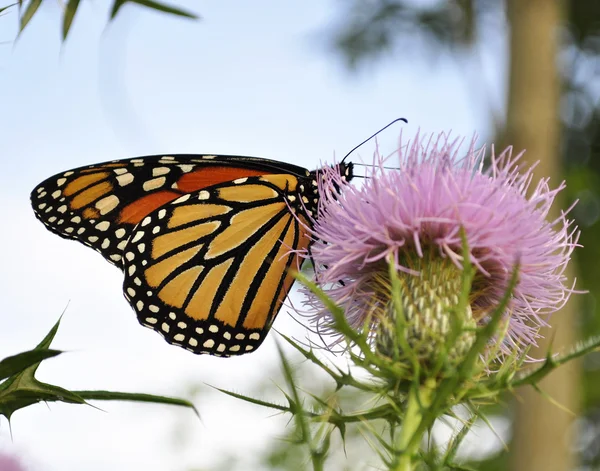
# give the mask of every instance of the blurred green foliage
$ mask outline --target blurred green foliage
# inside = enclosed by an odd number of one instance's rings
[[[142,6],[160,12],[193,19],[198,19],[197,15],[174,6],[151,0],[114,0],[110,10],[110,14],[109,21],[114,19],[124,5],[129,4]],[[0,8],[0,14],[8,11],[13,8],[18,8],[19,20],[19,34],[25,29],[37,12],[42,3],[42,0],[18,0],[18,2],[7,5]],[[63,10],[62,29],[62,39],[65,41],[69,33],[76,14],[80,5],[80,0],[66,0]]]

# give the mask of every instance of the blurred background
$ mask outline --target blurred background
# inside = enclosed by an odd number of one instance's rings
[[[600,2],[543,0],[396,0],[296,1],[256,0],[248,2],[172,0],[171,5],[201,16],[197,21],[154,10],[152,1],[119,1],[118,15],[110,22],[111,2],[44,0],[21,33],[20,22],[31,0],[0,12],[0,224],[1,268],[0,358],[34,347],[64,310],[65,314],[53,346],[69,352],[40,366],[38,378],[71,389],[107,389],[182,396],[194,400],[201,416],[200,422],[189,410],[145,404],[95,403],[98,408],[42,403],[15,413],[10,424],[0,418],[0,454],[12,455],[31,471],[130,470],[163,471],[309,469],[304,452],[293,445],[294,430],[287,418],[225,396],[207,385],[281,401],[278,385],[282,383],[274,333],[255,354],[229,359],[199,357],[165,343],[156,333],[141,328],[121,293],[122,274],[84,246],[55,237],[36,221],[29,206],[29,192],[39,182],[62,170],[102,161],[158,153],[213,153],[261,156],[315,168],[342,155],[393,118],[406,117],[410,124],[401,126],[405,138],[421,133],[449,131],[468,140],[476,133],[480,144],[514,145],[516,152],[526,148],[528,162],[541,161],[537,176],[551,176],[551,187],[568,180],[559,206],[565,209],[580,200],[571,214],[581,228],[583,248],[576,251],[577,287],[591,293],[575,297],[552,321],[554,330],[548,335],[554,352],[600,330],[597,302],[600,263]],[[486,410],[492,429],[483,423],[474,428],[461,453],[466,466],[484,470],[600,470],[600,354],[592,354],[581,363],[559,369],[541,385],[544,395],[522,388]],[[380,469],[381,461],[363,442],[359,427],[334,444],[328,469]],[[283,345],[307,388],[334,393],[334,385],[321,380]],[[284,307],[274,325],[277,330],[304,341],[308,333]],[[397,149],[400,125],[379,135],[376,143],[385,155]],[[369,162],[376,144],[371,141],[351,157]],[[452,432],[451,423],[437,426],[432,437],[440,443]],[[78,4],[67,38],[63,43],[63,18]],[[360,408],[362,398],[343,398]]]

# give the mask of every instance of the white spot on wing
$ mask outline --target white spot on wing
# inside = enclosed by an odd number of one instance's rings
[[[176,199],[171,203],[176,204],[182,203],[190,199],[191,195],[190,194],[186,194]]]
[[[137,231],[135,235],[131,241],[133,243],[135,243],[139,241],[144,235],[144,231]]]
[[[105,231],[109,229],[110,225],[111,224],[107,221],[102,221],[97,224],[96,224],[95,228],[100,231]]]
[[[165,175],[170,172],[170,168],[166,167],[158,167],[152,169],[152,175],[155,177]]]
[[[134,178],[132,174],[127,172],[123,174],[116,177],[118,182],[120,186],[125,186],[133,182]]]
[[[157,189],[161,187],[165,184],[167,178],[163,177],[159,177],[144,182],[143,185],[143,189],[146,191],[151,191]]]
[[[106,197],[99,200],[95,203],[95,207],[99,210],[101,215],[105,215],[117,207],[119,203],[118,197],[114,195],[110,195]]]

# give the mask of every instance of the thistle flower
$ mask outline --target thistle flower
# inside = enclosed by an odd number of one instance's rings
[[[322,197],[311,235],[314,241],[309,255],[314,262],[318,284],[344,310],[347,322],[357,330],[367,329],[378,351],[389,356],[398,341],[394,336],[397,314],[392,307],[389,267],[392,263],[401,285],[402,312],[406,326],[405,336],[409,346],[426,365],[436,360],[435,350],[440,348],[458,315],[463,329],[449,356],[458,361],[475,339],[474,327],[483,325],[505,295],[513,272],[518,263],[518,279],[503,317],[505,332],[497,337],[501,354],[522,353],[527,346],[535,345],[548,316],[562,307],[573,291],[566,283],[564,271],[580,234],[564,213],[554,221],[545,220],[555,197],[565,186],[564,182],[551,191],[548,179],[543,179],[532,189],[532,167],[526,168],[520,163],[522,153],[513,158],[511,147],[497,155],[492,151],[490,166],[484,170],[485,148],[476,150],[472,144],[464,156],[460,152],[461,142],[442,134],[422,140],[418,133],[413,142],[399,148],[397,162],[390,158],[385,163],[399,170],[384,170],[382,158],[376,154],[375,163],[362,186],[346,186],[339,195],[336,190],[343,182],[335,170],[324,170],[320,191]],[[333,335],[333,345],[342,339],[336,338],[331,315],[314,294],[307,290],[309,313],[319,333]],[[475,272],[466,309],[458,313],[463,266],[463,236],[466,240],[470,263]]]

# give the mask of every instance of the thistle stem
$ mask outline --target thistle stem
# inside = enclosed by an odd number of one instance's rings
[[[420,439],[414,439],[415,432],[417,433],[422,420],[424,411],[429,407],[435,386],[427,381],[424,385],[411,387],[409,393],[406,403],[405,415],[400,430],[395,448],[397,454],[390,467],[390,471],[413,471],[415,463],[413,459],[418,451],[421,441]]]

